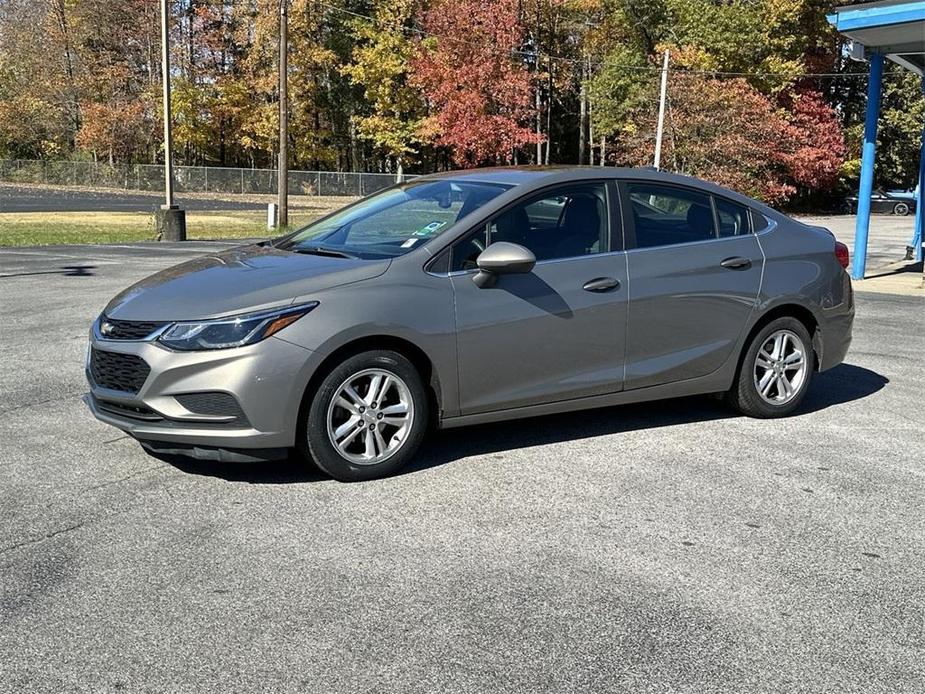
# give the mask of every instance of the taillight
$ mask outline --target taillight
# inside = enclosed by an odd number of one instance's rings
[[[849,250],[847,246],[841,242],[835,241],[835,256],[842,268],[847,269],[849,265]]]

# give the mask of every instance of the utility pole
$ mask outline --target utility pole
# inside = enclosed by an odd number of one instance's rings
[[[535,101],[536,121],[535,125],[536,135],[536,161],[537,165],[543,164],[542,133],[542,127],[541,129],[542,117],[541,88],[538,78],[535,85]],[[539,54],[537,60],[539,59]]]
[[[656,139],[654,159],[654,166],[656,170],[660,169],[661,154],[664,125],[664,119],[666,106],[667,86],[667,80],[669,60],[669,52],[667,49],[664,54],[663,64],[661,72],[661,79],[660,96]]]
[[[288,61],[288,43],[287,0],[280,0],[279,9],[280,16],[279,35],[279,144],[278,167],[278,227],[282,229],[288,226],[288,104],[287,83]]]
[[[172,133],[170,69],[169,28],[168,0],[160,0],[161,28],[162,87],[164,134],[164,156],[165,202],[155,214],[157,231],[161,239],[167,241],[186,241],[185,212],[175,204],[173,182],[174,184],[172,153]]]

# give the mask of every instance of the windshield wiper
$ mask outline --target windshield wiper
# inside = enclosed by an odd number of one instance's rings
[[[335,257],[349,259],[357,259],[358,256],[342,251],[318,246],[313,246],[309,247],[302,247],[290,249],[295,253],[315,255],[330,257]]]

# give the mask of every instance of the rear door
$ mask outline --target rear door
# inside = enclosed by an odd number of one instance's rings
[[[750,216],[746,207],[692,188],[645,181],[622,181],[620,187],[627,241],[627,261],[629,285],[625,389],[638,388],[705,376],[717,370],[729,358],[756,305],[762,279],[764,260],[761,248],[750,227]]]
[[[468,414],[615,392],[622,388],[624,339],[626,320],[626,263],[619,215],[611,216],[611,206],[616,206],[616,188],[607,182],[585,182],[554,187],[516,204],[452,246],[450,273],[456,300],[460,412]],[[530,249],[538,259],[532,273],[501,275],[493,288],[479,288],[472,280],[477,256],[486,245],[498,241],[517,243]]]

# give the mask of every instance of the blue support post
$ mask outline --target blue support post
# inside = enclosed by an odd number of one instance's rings
[[[865,273],[867,246],[870,218],[870,205],[873,188],[873,180],[876,151],[876,139],[879,114],[884,58],[879,54],[871,54],[870,62],[867,109],[865,119],[864,137],[858,201],[852,273],[853,279],[863,279]]]
[[[915,231],[911,244],[914,250],[914,257],[916,261],[923,261],[923,231],[925,231],[925,123],[923,123],[923,128],[920,149],[919,171],[916,202],[915,227]],[[923,76],[922,85],[923,94],[925,94],[925,76]]]

